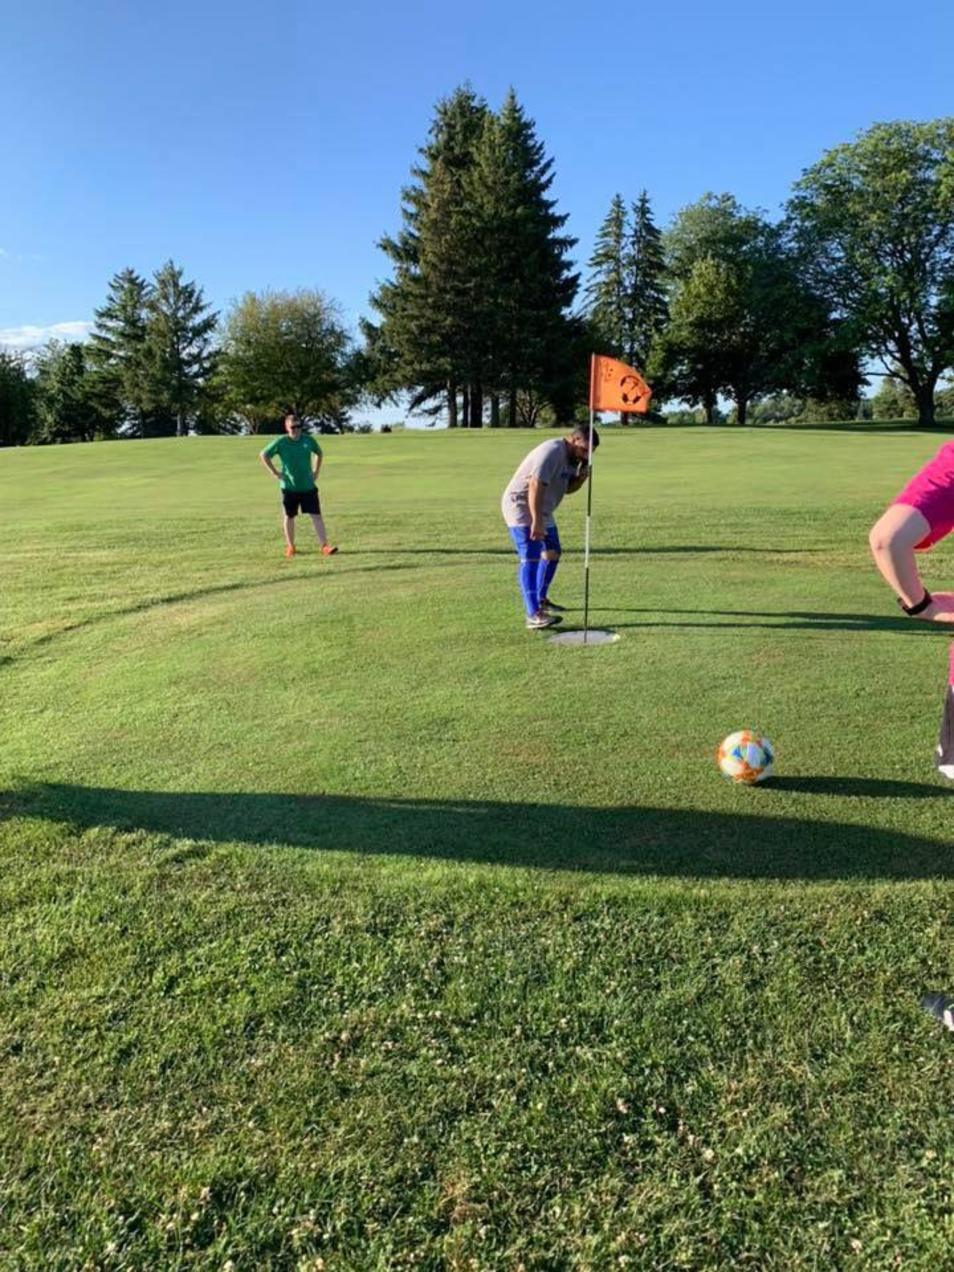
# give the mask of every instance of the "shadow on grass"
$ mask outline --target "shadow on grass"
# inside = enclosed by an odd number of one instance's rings
[[[922,425],[916,420],[885,420],[883,421],[845,421],[806,423],[756,423],[744,426],[766,431],[811,432],[818,431],[844,433],[865,433],[869,435],[900,433],[905,434],[920,433],[946,440],[944,435],[949,432],[953,420],[937,420],[934,425]]]
[[[145,598],[128,605],[113,608],[77,621],[67,622],[54,630],[30,640],[25,647],[27,651],[43,648],[65,636],[106,622],[165,607],[184,604],[237,592],[285,587],[316,576],[304,576],[296,563],[281,561],[275,567],[283,572],[274,578],[235,581]],[[505,557],[515,562],[514,550],[505,547],[462,549],[396,547],[392,549],[360,549],[347,553],[343,569],[340,560],[328,567],[325,577],[329,579],[359,573],[389,571],[409,571],[419,568],[414,562],[397,559],[374,565],[347,566],[347,558],[381,555],[397,558],[423,555],[443,557]],[[729,545],[718,546],[683,545],[674,547],[622,548],[593,549],[591,556],[625,556],[718,553],[766,553],[774,555],[823,551],[819,548],[784,549],[737,547]],[[13,663],[24,654],[0,655],[0,667]],[[615,610],[614,612],[660,612],[656,610]],[[682,626],[708,626],[708,624],[678,624]],[[675,625],[644,623],[637,626]]]
[[[51,644],[62,637],[106,622],[165,607],[178,605],[243,591],[286,587],[306,580],[313,581],[317,576],[291,572],[297,568],[297,563],[280,562],[277,568],[287,572],[274,578],[238,581],[146,598],[126,606],[114,608],[77,621],[65,623],[56,629],[29,641],[26,647],[29,651]],[[413,562],[394,561],[375,565],[361,566],[348,570],[337,570],[332,566],[328,567],[327,578],[357,573],[410,570],[418,568]],[[24,655],[19,654],[0,659],[0,664],[13,662]]]
[[[770,790],[834,797],[920,800],[931,798],[944,798],[954,791],[954,786],[946,785],[908,782],[895,779],[879,779],[827,776],[802,776],[798,777],[772,777]]]
[[[623,547],[591,547],[590,556],[642,556],[651,555],[754,554],[774,556],[783,555],[799,555],[829,551],[822,547],[781,548],[726,544],[717,545],[703,544]],[[516,559],[513,547],[446,548],[442,547],[424,548],[395,546],[391,548],[356,549],[349,552],[349,556],[379,555],[398,556],[430,555],[447,556],[500,556]],[[582,555],[579,549],[563,547],[564,559],[573,555]]]
[[[657,614],[665,617],[655,621],[612,622],[612,627],[621,629],[665,628],[731,628],[733,623],[688,621],[684,616],[720,618],[736,620],[771,620],[760,622],[747,621],[737,624],[741,627],[775,630],[784,629],[862,631],[881,631],[913,636],[949,637],[954,636],[952,627],[914,621],[904,616],[802,611],[691,610],[654,607],[629,608],[623,607],[590,607],[590,614]],[[567,613],[582,613],[582,607],[570,608]],[[675,616],[670,622],[666,616]]]
[[[59,784],[32,784],[7,793],[0,802],[0,817],[33,816],[78,826],[137,830],[196,840],[291,846],[306,849],[602,873],[700,878],[832,880],[886,878],[890,879],[954,878],[954,853],[950,844],[948,791],[942,786],[865,779],[794,778],[776,781],[776,791],[892,799],[936,799],[936,838],[862,825],[772,815],[772,786],[734,791],[739,812],[708,812],[635,806],[615,808],[260,793],[219,794],[130,791]]]
[[[920,425],[917,420],[825,421],[800,423],[796,421],[748,422],[744,425],[724,422],[713,424],[652,420],[624,426],[602,424],[602,430],[612,434],[656,430],[666,432],[690,429],[715,433],[744,434],[752,431],[809,432],[862,433],[872,435],[919,433],[944,438],[954,424],[954,420],[938,420],[932,425]]]

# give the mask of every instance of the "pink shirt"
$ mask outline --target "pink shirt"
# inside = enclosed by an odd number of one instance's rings
[[[916,550],[926,550],[949,534],[954,527],[954,442],[947,442],[937,453],[908,483],[895,499],[893,503],[912,507],[921,512],[930,525],[930,532],[916,546]]]

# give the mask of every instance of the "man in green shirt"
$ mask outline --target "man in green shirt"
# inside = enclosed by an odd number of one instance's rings
[[[283,527],[286,545],[285,550],[286,558],[295,555],[295,518],[300,510],[311,516],[322,554],[331,555],[339,550],[329,544],[321,511],[317,486],[317,478],[322,462],[322,451],[313,436],[304,433],[301,421],[294,412],[288,412],[284,418],[285,436],[277,438],[262,450],[259,457],[261,462],[280,483],[283,508]],[[271,459],[277,455],[281,463],[280,470],[275,467]]]

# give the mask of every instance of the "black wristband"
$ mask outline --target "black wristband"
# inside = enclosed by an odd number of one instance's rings
[[[933,599],[929,592],[926,589],[923,598],[916,604],[910,607],[905,605],[899,598],[898,603],[903,612],[909,616],[915,616],[923,612],[932,603]]]

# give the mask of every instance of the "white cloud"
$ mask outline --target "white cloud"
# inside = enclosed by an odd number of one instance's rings
[[[15,263],[43,262],[47,258],[41,254],[33,253],[26,253],[14,252],[4,248],[0,248],[0,258]]]
[[[29,325],[0,329],[0,346],[24,352],[37,347],[54,338],[66,341],[81,341],[87,338],[93,326],[91,321],[68,321],[45,326]]]

